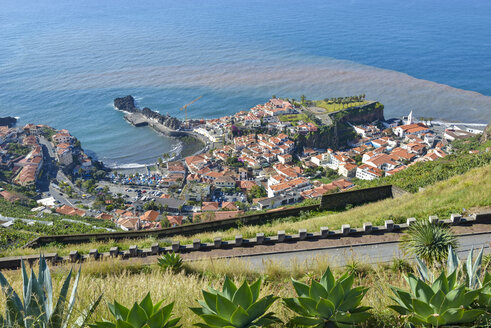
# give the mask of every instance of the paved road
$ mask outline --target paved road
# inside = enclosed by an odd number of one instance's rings
[[[361,246],[339,247],[331,247],[331,248],[278,253],[266,255],[254,255],[241,257],[242,260],[250,263],[251,268],[258,270],[263,270],[265,266],[270,262],[278,263],[285,267],[290,267],[294,264],[296,265],[327,257],[330,265],[337,266],[342,266],[354,259],[366,264],[389,262],[395,257],[402,258],[403,254],[398,250],[398,242],[387,242],[389,243]],[[491,233],[488,232],[483,234],[464,235],[458,237],[459,247],[458,254],[460,258],[464,258],[472,247],[479,250],[483,245],[485,248],[485,254],[491,253],[490,245],[491,241]]]

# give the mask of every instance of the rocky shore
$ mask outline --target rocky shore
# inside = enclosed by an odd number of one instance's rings
[[[0,117],[0,126],[8,126],[9,128],[16,124],[17,120],[15,117],[11,117],[9,116],[7,117]]]
[[[163,133],[167,133],[166,129],[177,131],[181,126],[182,122],[178,119],[174,117],[167,115],[163,115],[159,113],[154,111],[147,107],[140,109],[136,107],[134,98],[130,95],[129,96],[114,99],[114,107],[119,110],[128,113],[124,116],[128,121],[136,126],[141,126],[146,125],[145,122],[146,120],[148,125],[151,125],[150,120],[157,124],[161,125],[160,129],[164,130]]]
[[[130,95],[129,96],[114,99],[114,107],[118,110],[125,112],[124,118],[131,124],[137,127],[149,126],[159,133],[165,136],[179,138],[185,137],[185,140],[181,140],[183,143],[183,148],[181,154],[182,157],[188,156],[202,151],[207,143],[207,140],[202,136],[191,131],[181,130],[182,122],[177,118],[167,115],[163,115],[146,107],[142,109],[136,107],[134,98]],[[193,139],[191,141],[187,139]]]

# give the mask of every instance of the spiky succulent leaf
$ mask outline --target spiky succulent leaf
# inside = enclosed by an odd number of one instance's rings
[[[281,321],[271,313],[266,313],[267,311],[277,298],[272,295],[268,295],[262,298],[259,298],[261,279],[249,285],[245,280],[239,288],[226,276],[222,290],[220,292],[212,288],[208,288],[208,291],[202,290],[204,301],[198,299],[199,308],[189,308],[196,314],[201,317],[204,323],[196,323],[195,326],[202,327],[233,327],[237,328],[246,327],[265,327]]]
[[[65,309],[67,294],[71,279],[72,272],[71,269],[63,284],[55,306],[53,307],[54,302],[52,279],[48,265],[44,256],[40,254],[39,263],[39,271],[37,277],[32,269],[30,277],[28,276],[24,261],[21,261],[21,268],[23,284],[23,294],[24,304],[19,298],[15,292],[8,283],[3,275],[0,272],[0,284],[5,292],[6,298],[6,319],[8,327],[16,327],[35,328],[39,327],[58,328],[68,327],[67,326],[76,296],[76,289],[78,280],[73,286],[71,298],[67,309]],[[81,309],[82,315],[74,324],[76,328],[80,322],[83,326],[89,316],[93,313],[100,300],[100,298],[87,309]],[[78,275],[80,275],[80,269]]]
[[[174,272],[177,272],[181,270],[183,261],[180,255],[173,252],[172,253],[168,253],[164,254],[161,258],[158,259],[158,264],[162,269],[166,270],[170,270]]]
[[[153,304],[150,293],[147,294],[140,303],[135,302],[130,310],[116,301],[107,304],[109,310],[114,320],[113,322],[105,321],[98,321],[88,326],[93,328],[142,328],[173,328],[178,327],[179,318],[170,319],[174,303],[170,303],[163,307],[161,307],[163,300]]]
[[[89,307],[88,309],[84,309],[81,314],[77,319],[72,327],[76,327],[81,328],[86,326],[88,320],[95,311],[102,299],[102,293]]]
[[[391,287],[394,297],[390,297],[398,304],[388,306],[399,314],[408,316],[408,321],[415,325],[430,326],[436,326],[455,325],[463,323],[468,323],[473,321],[484,312],[484,310],[471,308],[471,304],[478,298],[481,293],[481,289],[469,290],[463,284],[456,284],[456,276],[458,269],[454,269],[448,277],[443,271],[434,282],[430,286],[428,282],[424,277],[417,278],[411,274],[406,277],[411,290],[407,292],[395,287]]]
[[[283,299],[284,304],[298,315],[289,322],[292,326],[313,327],[343,327],[348,326],[365,321],[369,318],[368,307],[358,307],[365,294],[367,289],[363,287],[358,287],[352,288],[354,280],[354,275],[347,272],[336,280],[328,267],[319,282],[313,280],[309,286],[292,279],[292,283],[297,293],[298,298],[287,298]]]
[[[447,272],[451,274],[452,273],[456,270],[458,269],[459,265],[460,262],[456,253],[453,249],[452,245],[449,245],[448,248],[447,268]]]

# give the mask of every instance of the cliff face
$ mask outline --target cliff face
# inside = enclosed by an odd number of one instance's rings
[[[338,112],[330,116],[334,124],[330,126],[322,126],[317,132],[304,135],[298,135],[296,141],[299,151],[304,147],[321,148],[325,149],[330,148],[334,150],[345,148],[349,142],[355,140],[357,135],[353,128],[347,123],[356,124],[365,124],[380,120],[378,121],[385,120],[383,111],[384,107],[381,103],[376,102],[357,108],[353,108]]]
[[[370,123],[376,121],[381,121],[385,120],[383,111],[384,109],[384,105],[378,102],[374,102],[361,107],[353,108],[334,114],[337,120],[344,123],[348,122],[352,124],[365,124]]]
[[[481,143],[484,143],[490,140],[491,140],[491,123],[487,125],[481,137]]]
[[[132,113],[141,113],[144,117],[157,120],[159,123],[169,128],[174,130],[178,130],[181,125],[181,121],[174,117],[167,115],[162,115],[159,113],[154,111],[147,107],[145,107],[141,110],[136,107],[134,99],[131,95],[127,95],[129,96],[114,99],[114,105],[116,109]]]

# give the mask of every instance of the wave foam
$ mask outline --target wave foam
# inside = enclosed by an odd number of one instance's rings
[[[128,164],[116,164],[108,165],[109,168],[114,169],[133,169],[144,168],[148,166],[151,166],[151,164],[150,164],[130,163]]]

